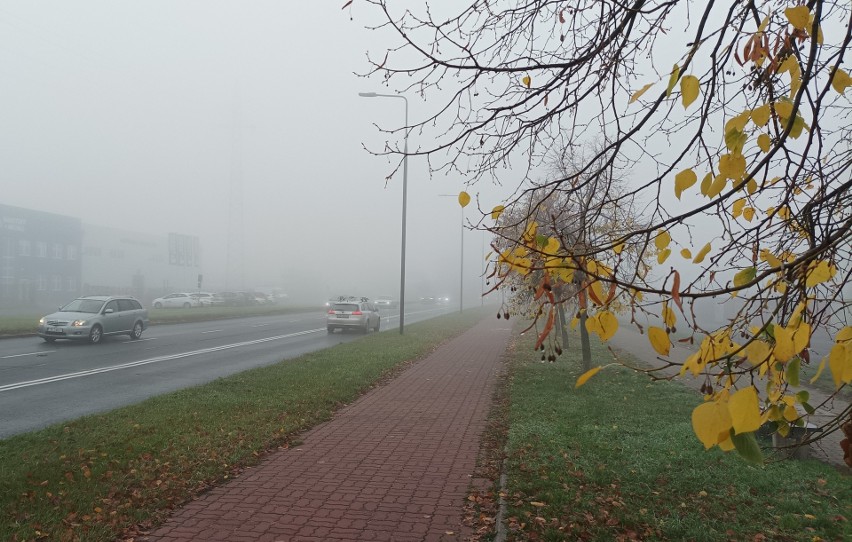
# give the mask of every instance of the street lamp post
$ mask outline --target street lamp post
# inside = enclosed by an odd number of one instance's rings
[[[405,131],[404,144],[403,171],[402,219],[401,222],[401,255],[400,274],[399,317],[399,331],[401,335],[404,333],[405,285],[406,245],[406,213],[407,191],[408,149],[408,101],[405,96],[397,94],[380,94],[373,92],[360,92],[359,96],[367,98],[383,97],[388,98],[399,98],[404,100],[405,108],[405,122],[404,127]]]
[[[463,312],[463,303],[464,263],[464,206],[461,206],[460,251],[460,283],[459,304],[460,312]],[[456,195],[448,194],[439,194],[440,197],[457,197]]]

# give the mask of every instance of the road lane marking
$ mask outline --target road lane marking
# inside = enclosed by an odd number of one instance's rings
[[[146,341],[156,340],[156,338],[155,337],[151,337],[149,338],[132,339],[124,341],[123,340],[122,344],[127,344],[140,343]]]
[[[252,325],[251,327],[257,328],[258,327],[265,327],[270,325],[272,324],[266,323],[264,324],[260,324]]]
[[[221,329],[217,329],[215,330],[203,331],[200,333],[205,334],[220,332],[223,330]]]
[[[0,392],[11,391],[17,389],[94,375],[119,370],[137,367],[158,362],[167,361],[216,352],[252,345],[316,333],[325,332],[326,328],[321,328],[277,336],[208,348],[177,354],[156,357],[143,360],[72,373],[57,375],[40,379],[9,384],[0,386]]]
[[[38,351],[40,352],[26,353],[25,354],[9,355],[0,357],[0,359],[6,359],[19,357],[30,356],[37,355],[35,356],[56,352],[54,351]]]

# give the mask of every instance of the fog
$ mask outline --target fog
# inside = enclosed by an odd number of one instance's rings
[[[364,28],[371,21],[367,8],[359,8],[353,21],[341,2],[252,1],[248,2],[146,0],[142,2],[1,0],[0,15],[0,204],[77,217],[85,224],[162,235],[173,233],[199,237],[204,290],[279,287],[298,302],[340,295],[399,295],[402,172],[386,180],[396,164],[366,152],[363,147],[380,150],[387,138],[375,128],[398,129],[404,121],[403,100],[358,97],[358,92],[393,93],[378,80],[356,77],[367,70],[366,52],[385,51],[387,35]],[[408,169],[407,296],[448,295],[455,299],[459,290],[461,209],[453,196],[463,189],[464,178],[430,177],[425,160],[411,158]],[[480,301],[482,261],[488,244],[482,232],[464,233],[464,289],[471,304]],[[500,187],[479,185],[469,191],[489,209],[503,198]],[[428,113],[422,101],[408,94],[411,122]],[[175,291],[196,289],[194,272],[167,285]],[[465,213],[475,219],[475,201]]]

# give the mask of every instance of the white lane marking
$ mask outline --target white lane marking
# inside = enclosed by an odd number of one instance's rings
[[[0,359],[6,359],[19,357],[30,356],[36,355],[36,356],[44,354],[56,352],[54,351],[38,351],[40,352],[26,353],[25,354],[9,355],[0,357]]]
[[[220,332],[223,330],[221,329],[217,329],[215,330],[203,331],[200,333],[205,334]]]
[[[252,345],[326,331],[325,327],[321,328],[283,335],[208,348],[177,354],[156,357],[143,360],[72,373],[63,374],[45,378],[0,386],[0,392],[9,391],[22,388],[89,376],[119,370],[165,361],[178,359]]]
[[[251,327],[257,328],[258,327],[265,327],[270,325],[272,324],[266,323],[264,324],[260,324],[252,325]]]
[[[146,341],[156,340],[156,338],[155,337],[151,337],[149,338],[130,340],[123,341],[122,344],[127,344],[140,343]]]

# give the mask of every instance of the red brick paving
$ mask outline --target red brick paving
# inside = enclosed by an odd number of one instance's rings
[[[388,384],[373,390],[340,412],[333,419],[304,434],[300,447],[276,453],[228,484],[215,489],[177,511],[165,524],[153,532],[147,540],[177,542],[225,540],[230,542],[419,541],[462,540],[466,532],[462,516],[497,375],[511,332],[509,324],[489,317],[412,366]]]

